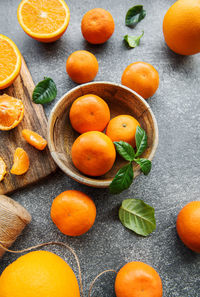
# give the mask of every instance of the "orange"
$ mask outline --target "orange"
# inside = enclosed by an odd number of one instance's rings
[[[14,155],[14,159],[13,161],[14,163],[10,171],[13,174],[18,175],[22,175],[26,173],[28,171],[29,167],[29,158],[26,152],[21,148],[17,148],[15,151]]]
[[[31,145],[35,147],[36,149],[40,150],[44,150],[45,146],[46,148],[47,142],[42,136],[41,136],[37,133],[33,131],[26,129],[25,128],[22,132],[22,135],[27,142]]]
[[[0,96],[0,130],[10,130],[14,128],[22,121],[24,114],[24,106],[21,100],[20,100],[5,94]]]
[[[130,88],[146,99],[154,95],[154,94],[158,88],[159,84],[159,75],[157,71],[151,64],[143,62],[137,62],[130,64],[124,71],[121,79],[121,83],[126,86]]]
[[[162,284],[161,279],[158,273],[150,266],[142,262],[130,262],[121,268],[117,275],[115,283],[115,291],[117,297],[162,297]]]
[[[56,255],[50,252],[46,251],[34,251],[20,257],[6,268],[3,272],[0,278],[0,297],[72,297],[80,297],[79,289],[78,284],[76,277],[74,273],[70,267],[63,259]]]
[[[106,130],[106,134],[113,142],[118,141],[124,141],[135,147],[136,143],[135,142],[135,137],[137,126],[140,126],[139,122],[133,117],[129,115],[120,115],[115,117],[114,117],[109,123]]]
[[[93,225],[95,221],[96,215],[96,207],[94,203],[91,198],[82,192],[74,190],[69,190],[62,193],[55,198],[52,205],[51,210],[51,217],[53,221],[60,231],[66,235],[71,236],[79,236],[87,232]]]
[[[72,53],[68,58],[66,64],[66,70],[71,79],[75,82],[80,84],[89,82],[93,80],[96,76],[98,72],[98,62],[95,56],[91,53],[87,51],[83,50],[79,50]]]
[[[13,41],[7,37],[1,34],[0,35],[0,89],[2,89],[6,88],[11,85],[16,78],[19,74],[21,67],[21,55],[17,47]]]
[[[70,12],[68,7],[64,0],[50,0],[46,1],[36,0],[22,0],[18,8],[17,14],[19,23],[24,31],[31,37],[39,41],[44,42],[53,42],[59,39],[63,35],[67,28],[69,23],[70,16]]]
[[[170,49],[179,54],[184,55],[191,55],[196,54],[200,52],[200,0],[181,0],[183,1],[178,1],[173,4],[169,9],[166,14],[163,21],[163,31],[165,40]]]
[[[98,176],[103,175],[111,169],[114,163],[116,157],[116,153],[114,145],[108,136],[101,132],[97,131],[91,131],[82,134],[77,138],[73,144],[71,152],[72,160],[74,165],[78,170],[87,175],[92,176]]]
[[[77,132],[82,133],[90,131],[103,131],[108,123],[110,119],[110,112],[109,108],[107,104],[103,99],[98,96],[92,94],[89,94],[82,96],[75,100],[72,105],[70,111],[69,115],[71,124],[72,126]]]
[[[177,231],[180,238],[187,247],[194,251],[198,253],[200,253],[200,201],[192,201],[182,208],[178,215],[176,225]]]
[[[6,169],[6,165],[3,159],[0,157],[0,182],[3,180],[7,172]]]
[[[89,43],[96,44],[100,44],[104,43],[111,37],[113,33],[115,28],[115,24],[112,16],[109,12],[104,9],[100,8],[95,8],[89,11],[83,16],[81,24],[81,28],[83,36]]]

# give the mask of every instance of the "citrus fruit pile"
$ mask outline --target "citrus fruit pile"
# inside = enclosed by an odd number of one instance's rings
[[[98,176],[106,174],[112,167],[116,158],[116,154],[115,147],[113,143],[115,141],[125,141],[135,147],[135,135],[137,126],[141,124],[133,117],[129,115],[119,115],[110,120],[110,112],[108,104],[103,99],[96,95],[92,94],[87,94],[76,99],[71,106],[69,114],[71,125],[77,132],[81,134],[75,141],[72,146],[71,153],[73,163],[78,170],[87,175],[92,176]],[[105,135],[103,132],[106,128]]]

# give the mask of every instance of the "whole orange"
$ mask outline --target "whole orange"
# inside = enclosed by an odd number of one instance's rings
[[[98,62],[95,56],[91,53],[87,51],[83,50],[79,50],[72,53],[68,58],[66,64],[66,70],[71,79],[75,82],[80,84],[89,82],[93,80],[96,76],[98,72]]]
[[[63,192],[55,198],[52,204],[51,211],[51,217],[53,221],[60,231],[66,235],[71,236],[79,236],[87,232],[93,225],[95,221],[96,215],[96,207],[94,203],[91,198],[82,192],[74,190],[70,190]]]
[[[117,275],[115,283],[115,292],[117,297],[162,297],[162,284],[161,279],[158,273],[150,266],[142,262],[130,262],[121,268]]]
[[[63,259],[56,255],[50,252],[46,251],[37,251],[35,252],[31,252],[20,257],[5,269],[0,277],[0,297],[34,297],[38,296],[45,297],[80,297],[78,282],[74,273],[70,267]]]
[[[81,24],[81,28],[83,36],[89,43],[96,44],[100,44],[104,43],[111,37],[113,33],[115,28],[115,24],[112,15],[107,10],[100,8],[95,8],[89,11],[83,16]]]
[[[192,201],[182,208],[178,215],[176,225],[177,231],[180,238],[187,247],[194,251],[198,253],[200,253],[200,201]]]
[[[107,104],[103,99],[98,96],[92,94],[89,94],[82,96],[75,100],[72,105],[70,111],[69,115],[71,124],[72,126],[77,132],[82,133],[90,131],[103,131],[108,123],[110,119],[110,112],[109,108]]]
[[[163,22],[163,31],[165,40],[170,49],[179,54],[184,55],[191,55],[196,54],[200,52],[200,0],[182,0],[174,3],[169,9],[165,15]]]
[[[115,161],[116,153],[114,145],[108,136],[101,132],[97,131],[91,131],[82,134],[77,138],[73,144],[71,152],[72,160],[74,165],[78,170],[87,175],[92,176],[98,176],[103,175],[111,169]]]
[[[129,115],[120,115],[115,117],[109,122],[109,123],[106,130],[106,134],[113,142],[116,141],[124,141],[135,147],[136,143],[135,142],[135,137],[137,126],[140,126],[139,122],[133,117]]]
[[[121,82],[124,85],[130,88],[135,91],[144,98],[147,99],[152,96],[153,96],[157,89],[158,89],[159,83],[159,76],[158,72],[151,64],[143,62],[136,62],[131,64],[124,70],[124,71],[122,75]]]

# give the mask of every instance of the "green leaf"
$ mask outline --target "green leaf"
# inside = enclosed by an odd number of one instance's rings
[[[122,141],[118,141],[120,142],[114,142],[117,152],[126,160],[129,161],[133,161],[135,156],[135,152],[132,146],[126,142]]]
[[[153,232],[156,228],[156,223],[154,213],[154,208],[145,203],[141,200],[137,199],[127,199],[123,201],[121,206],[119,210],[119,218],[122,224],[127,228],[142,236],[146,236]]]
[[[148,175],[151,170],[152,164],[150,160],[143,158],[138,159],[140,158],[136,159],[134,159],[135,162],[140,165],[140,167],[141,171],[145,174],[143,175]]]
[[[124,36],[124,40],[126,41],[129,46],[129,47],[134,48],[137,46],[139,46],[140,42],[140,40],[144,34],[144,30],[140,36],[132,36],[126,35]]]
[[[32,96],[32,100],[37,104],[43,104],[48,103],[52,101],[56,98],[57,94],[57,88],[55,83],[51,78],[45,77],[44,80],[40,81],[36,86],[33,92]]]
[[[146,130],[144,130],[139,126],[137,126],[135,138],[136,139],[136,143],[137,151],[135,155],[135,158],[139,156],[144,152],[147,147],[147,135],[145,131]]]
[[[130,26],[133,27],[137,25],[137,23],[138,23],[143,19],[144,19],[146,15],[146,11],[144,10],[142,5],[137,5],[133,7],[128,10],[126,15],[125,22],[126,26]]]
[[[120,193],[126,189],[130,187],[130,186],[133,181],[134,174],[133,171],[132,163],[130,163],[119,169],[119,170],[111,183],[109,187],[109,189],[112,194],[116,194]]]

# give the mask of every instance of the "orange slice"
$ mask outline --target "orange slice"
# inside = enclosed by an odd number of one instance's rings
[[[36,149],[40,150],[44,150],[45,146],[46,148],[47,142],[42,136],[41,136],[37,133],[33,131],[26,129],[25,128],[22,132],[22,135],[27,142],[31,145],[35,147]]]
[[[21,100],[4,94],[0,96],[0,130],[10,130],[14,128],[22,121],[24,113],[24,106]]]
[[[3,159],[0,157],[0,182],[3,180],[7,172],[6,169],[6,165]]]
[[[21,55],[17,47],[13,41],[7,37],[1,34],[0,35],[0,89],[2,89],[6,88],[12,84],[12,83],[18,75],[20,71],[21,67]]]
[[[51,42],[55,41],[61,37],[67,29],[69,22],[70,16],[70,12],[68,7],[64,0],[24,0],[19,4],[18,11],[18,20],[21,26],[26,33],[31,37],[39,41],[44,42]]]
[[[14,163],[10,171],[13,174],[18,175],[22,175],[28,171],[29,167],[29,158],[27,153],[21,148],[17,148],[14,154]]]

